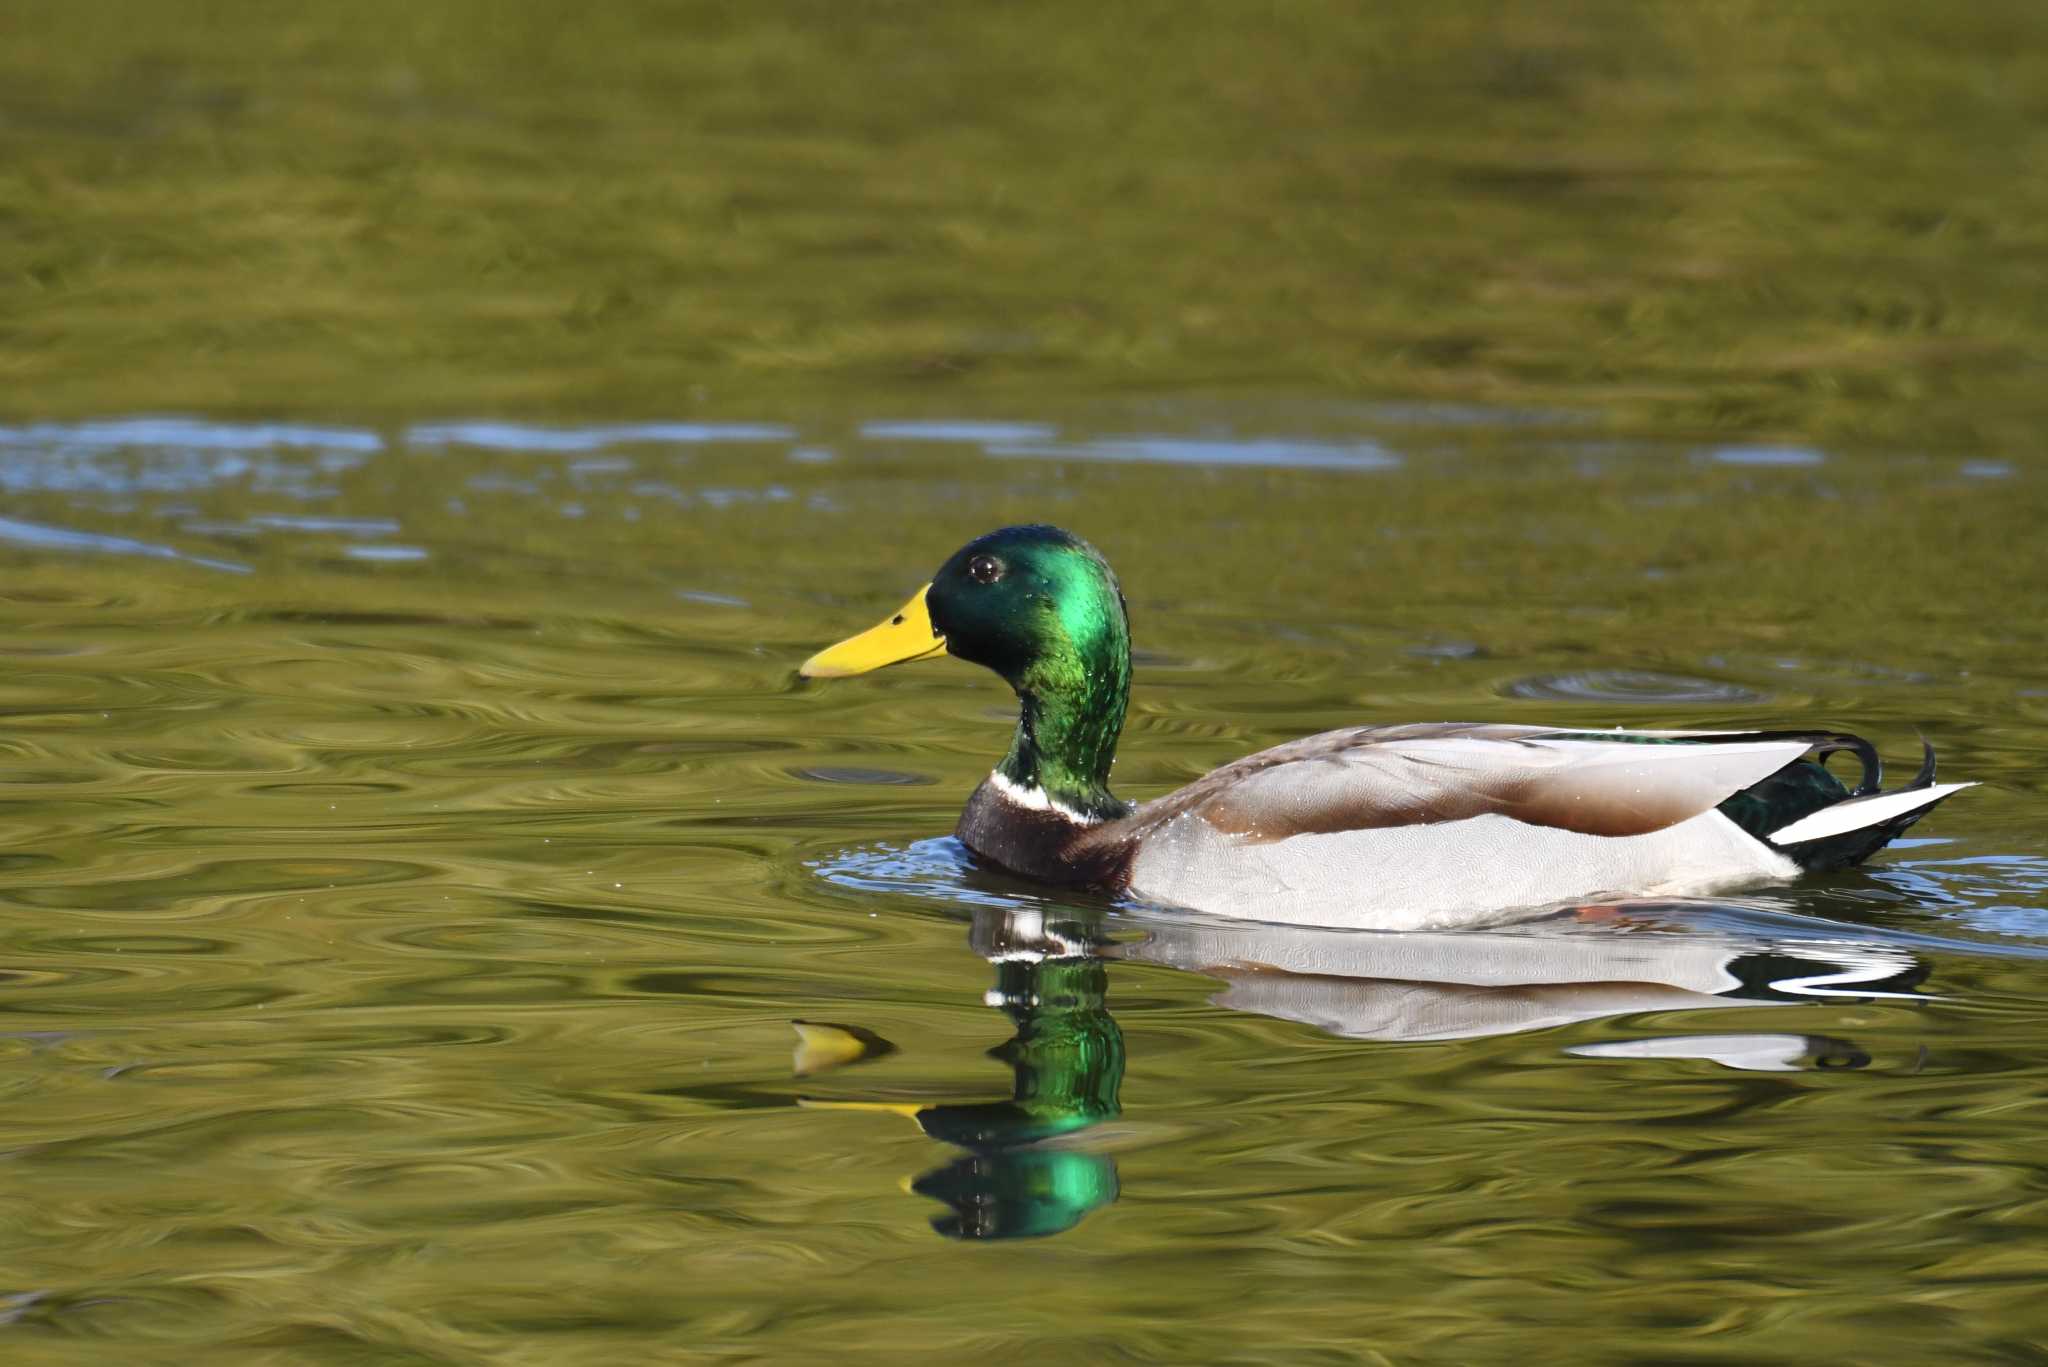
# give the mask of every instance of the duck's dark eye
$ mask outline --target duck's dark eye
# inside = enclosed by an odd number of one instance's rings
[[[1002,565],[992,557],[985,555],[977,555],[970,560],[967,566],[968,576],[978,584],[988,584],[997,580],[1002,575]]]

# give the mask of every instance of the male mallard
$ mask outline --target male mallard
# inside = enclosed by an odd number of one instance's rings
[[[1130,658],[1126,608],[1114,573],[1094,547],[1054,526],[1005,527],[966,544],[892,618],[805,661],[806,677],[846,676],[943,652],[994,670],[1021,698],[1021,717],[1008,753],[967,801],[956,834],[977,855],[1022,876],[1065,885],[1093,885],[1160,903],[1256,920],[1389,929],[1444,928],[1506,918],[1539,907],[1604,895],[1685,894],[1780,880],[1863,861],[1963,784],[1934,784],[1933,750],[1906,789],[1881,793],[1877,752],[1860,737],[1819,731],[1592,731],[1524,725],[1443,723],[1346,728],[1292,741],[1236,761],[1173,793],[1135,807],[1112,796],[1107,782],[1127,706]],[[1827,754],[1852,750],[1864,770],[1853,792],[1826,770]]]

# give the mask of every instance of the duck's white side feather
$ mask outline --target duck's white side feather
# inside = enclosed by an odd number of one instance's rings
[[[1690,895],[1741,885],[1790,880],[1799,868],[1714,810],[1672,826],[1636,836],[1601,836],[1527,824],[1496,813],[1449,822],[1299,835],[1272,842],[1250,841],[1218,831],[1194,813],[1183,814],[1147,837],[1131,865],[1130,892],[1144,899],[1223,915],[1292,924],[1391,929],[1436,929],[1510,921],[1562,902],[1611,894]]]

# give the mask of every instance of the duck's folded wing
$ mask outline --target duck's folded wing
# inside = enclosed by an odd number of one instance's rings
[[[1142,809],[1138,816],[1148,827],[1186,815],[1242,842],[1274,842],[1300,835],[1436,824],[1496,814],[1530,825],[1592,835],[1629,836],[1659,831],[1699,815],[1790,763],[1824,740],[1817,735],[1776,733],[1587,733],[1525,728],[1445,725],[1338,731],[1253,756]]]

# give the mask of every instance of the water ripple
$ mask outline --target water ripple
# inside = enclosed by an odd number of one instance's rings
[[[1562,702],[1712,704],[1747,704],[1767,701],[1769,695],[1733,682],[1637,670],[1606,670],[1597,669],[1527,676],[1500,685],[1502,695],[1519,699]]]
[[[251,573],[246,564],[189,554],[173,547],[123,537],[31,523],[9,518],[0,518],[0,540],[40,550],[78,552],[174,560],[210,569],[239,574]]]

